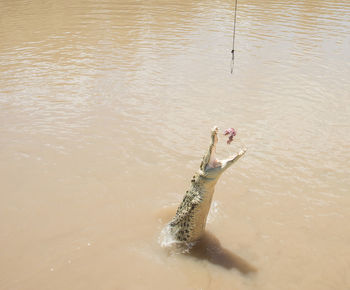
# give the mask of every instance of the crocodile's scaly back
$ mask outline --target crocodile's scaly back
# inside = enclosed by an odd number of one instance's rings
[[[237,154],[226,160],[218,161],[215,157],[216,146],[218,139],[217,135],[218,131],[218,127],[214,127],[211,134],[211,143],[207,152],[204,156],[198,172],[193,176],[189,190],[186,192],[182,201],[178,208],[175,216],[170,223],[170,232],[175,240],[182,242],[192,242],[198,240],[202,235],[204,231],[214,191],[215,185],[222,173],[230,166],[242,156],[243,156],[246,150],[242,150]]]

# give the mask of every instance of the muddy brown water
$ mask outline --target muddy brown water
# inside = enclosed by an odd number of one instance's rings
[[[0,289],[270,289],[350,289],[350,283],[350,124],[350,2],[338,0],[267,1],[238,0],[235,71],[230,75],[230,53],[232,42],[233,1],[38,1],[2,0],[0,4],[0,237]],[[246,156],[222,176],[217,186],[205,236],[200,244],[189,254],[181,254],[161,247],[159,243],[160,231],[175,211],[209,142],[209,132],[212,125],[237,128],[239,138],[230,146],[221,143],[217,154],[225,157],[245,145],[248,149]]]

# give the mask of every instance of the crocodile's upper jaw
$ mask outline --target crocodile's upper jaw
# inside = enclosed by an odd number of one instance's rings
[[[208,169],[216,168],[221,166],[222,165],[221,161],[216,158],[216,146],[218,142],[218,137],[217,135],[219,128],[215,126],[212,130],[214,132],[215,132],[214,140],[212,140],[213,142],[213,147],[211,152],[209,161],[205,169],[205,171]]]

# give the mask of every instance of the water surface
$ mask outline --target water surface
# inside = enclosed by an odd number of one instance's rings
[[[235,69],[230,75],[234,1],[50,1],[2,0],[0,4],[0,169],[1,181],[0,206],[0,289],[318,289],[346,289],[350,284],[350,197],[349,192],[350,138],[350,2],[338,0],[271,1],[238,0]],[[248,149],[246,156],[222,176],[217,186],[205,239],[192,255],[181,255],[161,248],[158,241],[161,230],[174,212],[200,162],[201,157],[209,143],[210,128],[214,125],[237,128],[239,140],[228,148],[223,142],[218,149],[218,155],[226,157],[244,144]]]

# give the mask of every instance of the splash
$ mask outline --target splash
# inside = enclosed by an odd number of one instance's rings
[[[208,215],[207,219],[207,223],[211,223],[216,219],[219,214],[219,203],[215,200],[214,200],[211,205]]]
[[[189,243],[176,240],[173,236],[170,230],[170,226],[168,223],[162,230],[159,236],[158,241],[162,248],[166,248],[172,254],[184,254],[189,253],[192,248],[198,243],[196,242],[191,242]]]
[[[175,239],[171,233],[170,229],[170,225],[168,223],[162,230],[158,239],[159,245],[160,243],[161,247],[170,247],[176,244],[181,243]]]

